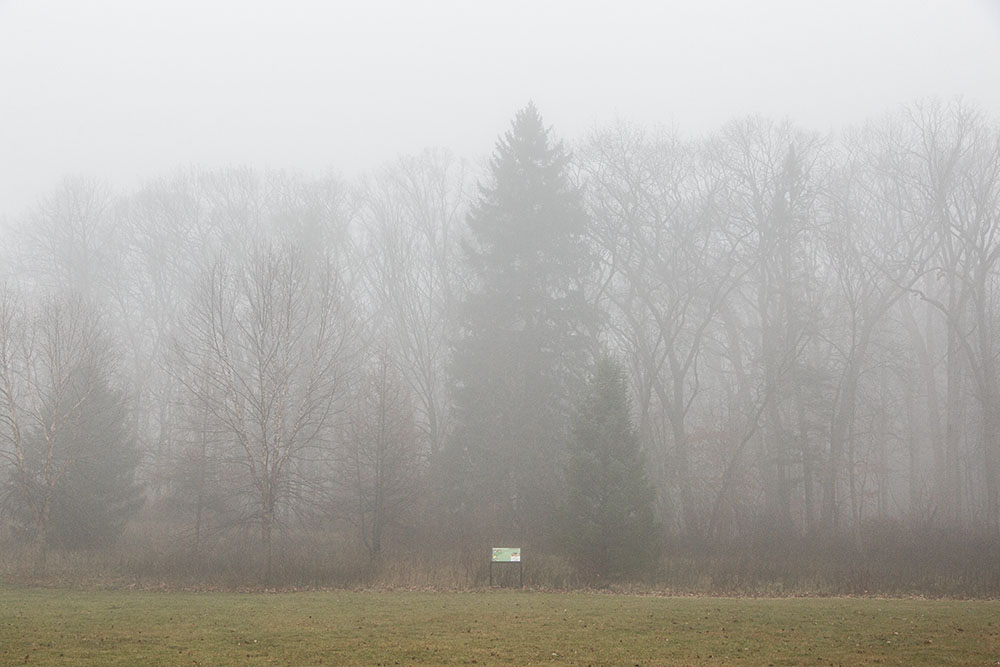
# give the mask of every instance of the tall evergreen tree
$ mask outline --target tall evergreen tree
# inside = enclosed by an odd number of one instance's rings
[[[564,544],[569,550],[571,557],[586,576],[602,581],[636,574],[651,566],[658,555],[661,534],[654,517],[655,490],[646,475],[645,463],[631,419],[631,409],[624,372],[612,359],[605,357],[599,361],[580,402],[574,424],[567,476],[568,488]]]
[[[584,296],[585,279],[591,263],[583,236],[586,223],[578,192],[567,178],[569,156],[561,142],[553,142],[533,103],[517,113],[511,127],[498,142],[492,161],[489,182],[480,186],[479,196],[468,217],[471,240],[466,249],[474,283],[463,305],[461,335],[455,346],[453,371],[456,429],[449,455],[453,480],[462,487],[459,508],[495,539],[522,539],[539,534],[561,492],[558,481],[569,430],[570,389],[585,367],[589,345],[586,331],[593,318]]]

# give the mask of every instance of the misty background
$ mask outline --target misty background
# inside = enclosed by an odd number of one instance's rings
[[[97,0],[86,2],[0,1],[0,218],[22,211],[65,175],[84,174],[124,187],[182,166],[250,166],[352,175],[397,156],[439,146],[472,160],[487,154],[499,128],[530,98],[569,141],[614,118],[676,127],[684,134],[702,134],[735,117],[757,113],[825,132],[856,124],[913,99],[962,95],[992,112],[1000,111],[995,72],[1000,63],[1000,7],[991,0],[850,0],[829,5],[778,0],[750,4],[734,0],[602,3],[596,2],[410,2],[390,0],[367,2],[136,2]]]
[[[631,582],[678,591],[993,594],[1000,590],[1000,229],[1000,9],[986,2],[856,2],[821,9],[794,2],[655,4],[520,3],[192,4],[0,2],[0,547],[6,555],[0,574],[14,578],[79,577],[192,585],[483,585],[490,546],[523,547],[528,584],[557,587]]]

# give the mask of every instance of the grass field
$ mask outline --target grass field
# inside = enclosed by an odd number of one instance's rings
[[[466,593],[310,592],[280,594],[109,592],[0,587],[0,664],[215,664],[563,664],[588,665],[741,664],[873,664],[980,665],[1000,664],[1000,602],[823,598],[757,599],[625,596],[605,594],[493,591]]]

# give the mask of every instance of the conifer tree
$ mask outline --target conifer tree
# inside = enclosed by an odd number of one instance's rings
[[[646,475],[645,463],[631,419],[629,396],[623,371],[612,359],[605,357],[599,361],[580,401],[575,419],[567,473],[568,491],[564,543],[578,567],[589,578],[602,581],[638,574],[652,566],[659,552],[660,534],[654,515],[655,490]]]
[[[461,336],[455,347],[453,369],[456,430],[448,455],[452,480],[463,488],[456,506],[495,538],[515,539],[538,533],[561,492],[559,485],[572,402],[569,390],[583,373],[589,347],[586,332],[593,318],[584,296],[585,277],[591,264],[583,237],[586,223],[578,192],[568,179],[567,168],[569,157],[561,142],[553,142],[533,104],[518,112],[509,131],[499,140],[491,164],[490,181],[480,186],[479,196],[467,219],[472,238],[466,249],[474,285],[462,306]]]
[[[73,459],[68,463],[64,477],[56,488],[52,510],[51,540],[66,548],[77,548],[107,545],[119,537],[127,520],[142,505],[141,490],[133,477],[139,462],[139,452],[124,393],[112,388],[101,369],[83,368],[78,371],[80,378],[73,378],[73,387],[63,402],[72,402],[71,406],[59,406],[60,413],[73,421],[58,437],[73,440],[73,444],[59,443],[67,450],[72,449]]]

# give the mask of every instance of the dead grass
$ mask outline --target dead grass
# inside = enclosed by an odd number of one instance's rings
[[[0,664],[471,664],[671,665],[682,664],[992,664],[1000,658],[1000,602],[906,599],[797,598],[769,599],[631,596],[607,594],[488,591],[469,593],[325,592],[267,594],[86,591],[45,588],[0,588]]]

